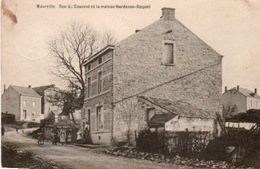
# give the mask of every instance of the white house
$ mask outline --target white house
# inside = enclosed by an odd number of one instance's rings
[[[31,87],[30,85],[27,87],[17,86],[11,85],[6,89],[5,89],[3,94],[2,95],[2,106],[1,111],[5,113],[15,114],[15,120],[18,121],[39,122],[40,122],[40,120],[44,118],[43,114],[41,112],[41,96],[34,91]]]
[[[260,109],[260,97],[257,93],[257,89],[254,90],[254,92],[244,88],[237,86],[238,87],[227,90],[227,87],[225,87],[225,91],[222,96],[223,114],[224,117],[230,117],[246,111],[252,109]]]

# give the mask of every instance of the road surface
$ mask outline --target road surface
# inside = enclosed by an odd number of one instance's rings
[[[92,149],[85,148],[79,147],[72,145],[59,145],[55,146],[48,142],[41,146],[38,145],[35,139],[30,139],[32,138],[25,137],[21,134],[14,131],[10,131],[5,133],[4,137],[2,137],[3,143],[10,143],[15,145],[19,147],[19,150],[25,150],[30,152],[44,160],[53,162],[61,165],[71,169],[134,169],[179,169],[188,169],[191,167],[183,166],[179,166],[172,164],[166,164],[153,162],[145,160],[132,159],[121,157],[117,157],[102,153]]]

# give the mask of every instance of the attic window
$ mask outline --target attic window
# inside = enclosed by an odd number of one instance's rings
[[[175,52],[174,53],[175,46],[174,42],[170,41],[169,43],[168,41],[164,43],[164,52],[163,65],[174,65],[174,60],[175,60],[174,56]]]

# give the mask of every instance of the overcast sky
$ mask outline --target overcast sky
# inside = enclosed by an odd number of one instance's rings
[[[135,29],[140,29],[159,19],[162,7],[170,7],[176,9],[176,18],[217,51],[224,56],[223,61],[223,86],[233,87],[237,85],[251,89],[260,88],[260,1],[256,0],[187,0],[171,0],[167,1],[149,0],[140,1],[132,0],[73,0],[66,1],[56,0],[8,0],[6,3],[8,7],[17,17],[18,22],[14,24],[9,17],[2,17],[2,84],[11,85],[9,84],[26,86],[30,84],[33,86],[45,85],[53,83],[60,85],[58,80],[49,74],[50,71],[54,65],[52,59],[48,54],[48,41],[72,22],[75,21],[89,24],[99,31],[113,31],[119,41],[135,32]],[[113,5],[117,4],[124,5],[150,5],[150,9],[59,9],[58,4],[105,5]],[[35,7],[38,4],[46,5],[51,4],[56,5],[56,9],[39,9]]]

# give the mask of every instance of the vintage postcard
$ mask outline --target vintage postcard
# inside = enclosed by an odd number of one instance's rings
[[[260,1],[254,0],[195,0],[145,0],[1,0],[1,7],[1,168],[58,169],[185,169],[198,168],[202,169],[217,168],[260,168],[260,30]]]

